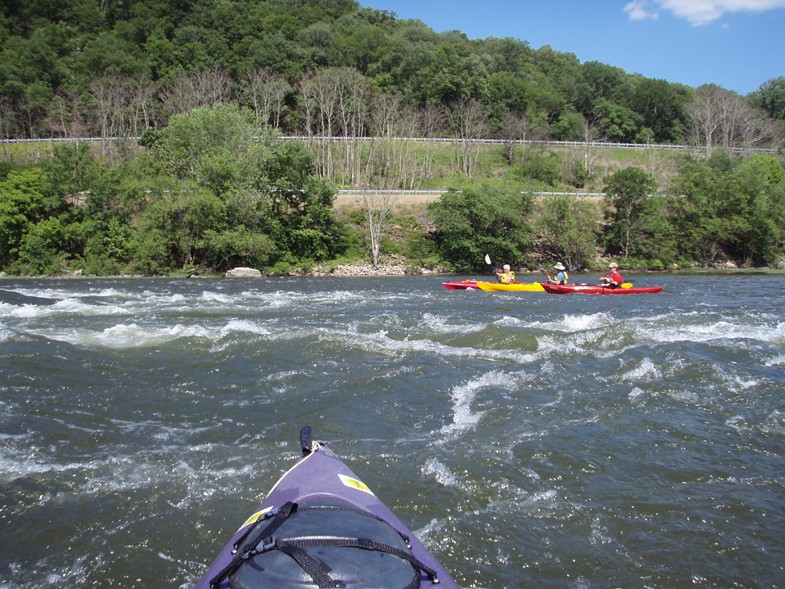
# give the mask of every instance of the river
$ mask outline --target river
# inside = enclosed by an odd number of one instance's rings
[[[663,284],[662,294],[631,296],[564,295],[445,290],[440,277],[180,280],[156,279],[0,279],[0,588],[191,587],[218,551],[280,476],[299,457],[298,430],[307,423],[418,536],[463,587],[503,588],[700,587],[781,587],[785,579],[785,276],[633,276],[637,286]]]

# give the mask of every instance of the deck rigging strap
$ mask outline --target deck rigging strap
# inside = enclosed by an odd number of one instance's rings
[[[307,547],[343,547],[356,548],[390,554],[407,561],[420,571],[425,572],[434,584],[438,584],[438,577],[437,572],[420,561],[412,554],[394,546],[365,538],[310,536],[312,537],[292,538],[275,541],[274,549],[278,549],[286,553],[292,548],[300,549]],[[323,565],[317,563],[320,568],[324,569]]]
[[[293,502],[288,502],[261,519],[235,542],[235,548],[243,544],[242,550],[238,552],[230,563],[210,581],[210,587],[214,589],[225,579],[231,576],[245,561],[271,550],[277,550],[291,557],[310,577],[319,588],[332,588],[341,586],[330,575],[327,567],[307,553],[303,548],[316,547],[345,547],[380,552],[395,556],[410,563],[415,570],[425,573],[434,585],[439,583],[437,572],[423,563],[411,553],[392,545],[365,538],[337,536],[308,536],[275,538],[274,533],[295,513],[329,511],[345,512],[375,519],[391,528],[403,541],[407,547],[411,548],[410,540],[407,536],[391,526],[383,519],[369,512],[338,505],[299,505]],[[413,589],[419,586],[419,576],[415,575],[411,583],[403,589]],[[261,521],[266,521],[267,525],[253,534]],[[252,535],[254,539],[246,541]]]

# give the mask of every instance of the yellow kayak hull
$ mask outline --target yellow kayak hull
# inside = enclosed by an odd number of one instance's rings
[[[482,290],[487,291],[501,291],[524,292],[544,292],[544,289],[541,284],[537,282],[531,283],[516,283],[506,284],[490,282],[477,281],[476,286]]]
[[[527,283],[516,283],[508,284],[480,281],[476,281],[475,287],[485,291],[527,292],[544,292],[545,290],[540,282]],[[625,282],[620,286],[625,289],[630,288],[634,285],[632,282]]]

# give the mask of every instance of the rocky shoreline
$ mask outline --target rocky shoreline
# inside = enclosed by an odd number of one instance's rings
[[[316,276],[354,277],[367,276],[393,276],[443,274],[447,272],[444,268],[425,268],[407,264],[404,257],[392,256],[376,266],[366,261],[358,261],[348,264],[336,266],[324,265],[318,265],[307,271],[303,271],[303,275]]]
[[[308,268],[295,269],[287,272],[286,276],[299,276],[322,277],[328,276],[341,277],[386,276],[420,275],[443,274],[448,273],[444,268],[425,268],[408,264],[406,258],[402,256],[390,256],[381,263],[375,266],[371,263],[366,261],[356,261],[348,264],[340,265],[323,264]],[[249,278],[262,277],[263,275],[259,270],[245,267],[238,267],[230,270],[225,273],[226,278]]]

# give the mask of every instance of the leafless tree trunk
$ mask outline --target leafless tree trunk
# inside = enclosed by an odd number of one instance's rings
[[[425,106],[418,113],[419,124],[421,131],[421,136],[426,139],[439,136],[445,124],[447,118],[446,113],[443,107],[431,106]],[[421,173],[422,179],[428,179],[432,176],[433,164],[433,151],[431,143],[425,141],[425,156]]]
[[[133,95],[132,99],[133,109],[133,114],[131,122],[133,135],[139,137],[146,128],[150,127],[151,119],[151,114],[150,110],[153,104],[155,93],[154,85],[148,80],[140,78],[133,82]]]
[[[397,201],[396,195],[386,192],[364,190],[363,195],[363,209],[366,218],[371,248],[372,262],[374,267],[378,266],[381,254],[381,241],[389,229],[389,223],[388,219],[393,207]]]
[[[361,179],[362,151],[363,139],[366,134],[366,127],[369,116],[369,104],[371,97],[371,90],[365,78],[356,70],[349,68],[342,68],[336,71],[339,81],[337,88],[338,134],[346,138],[344,146],[344,166],[341,174],[352,185],[359,186]]]
[[[333,143],[335,120],[337,105],[339,79],[335,69],[326,69],[304,77],[300,84],[300,91],[307,109],[310,126],[309,136],[319,136],[321,149],[314,154],[320,174],[330,179],[334,179]]]
[[[522,141],[526,139],[528,127],[528,119],[524,116],[516,116],[509,108],[505,114],[504,121],[501,130],[501,137],[506,140],[506,145],[507,153],[506,158],[508,163],[512,165],[514,158],[516,146]]]
[[[597,149],[592,147],[591,144],[596,138],[596,128],[593,121],[586,121],[584,128],[584,143],[583,166],[586,175],[589,179],[593,178],[595,170],[595,165],[599,157]]]
[[[695,144],[703,143],[708,153],[717,147],[731,148],[756,146],[772,138],[775,132],[770,120],[755,109],[748,99],[715,85],[700,86],[696,92],[696,99],[687,107],[690,123],[689,131]]]
[[[292,87],[282,78],[273,72],[265,69],[258,69],[247,73],[248,85],[244,92],[253,106],[258,126],[271,124],[274,128],[280,128],[281,120],[284,109],[286,96],[292,91]]]
[[[216,106],[230,101],[232,89],[229,75],[223,71],[217,71],[207,72],[203,71],[190,76],[181,78],[165,87],[161,95],[165,114],[169,117],[198,108]]]
[[[128,108],[129,100],[129,93],[123,81],[116,77],[108,77],[95,80],[89,84],[89,89],[97,105],[100,127],[100,135],[106,141],[102,141],[102,151],[105,157],[112,158],[111,143],[107,139],[125,136],[126,126],[126,118],[125,114]]]
[[[475,100],[462,100],[453,105],[451,114],[454,129],[457,135],[461,140],[459,158],[459,170],[471,178],[477,168],[477,160],[479,156],[479,145],[475,140],[483,137],[486,129],[487,115],[482,105]]]

